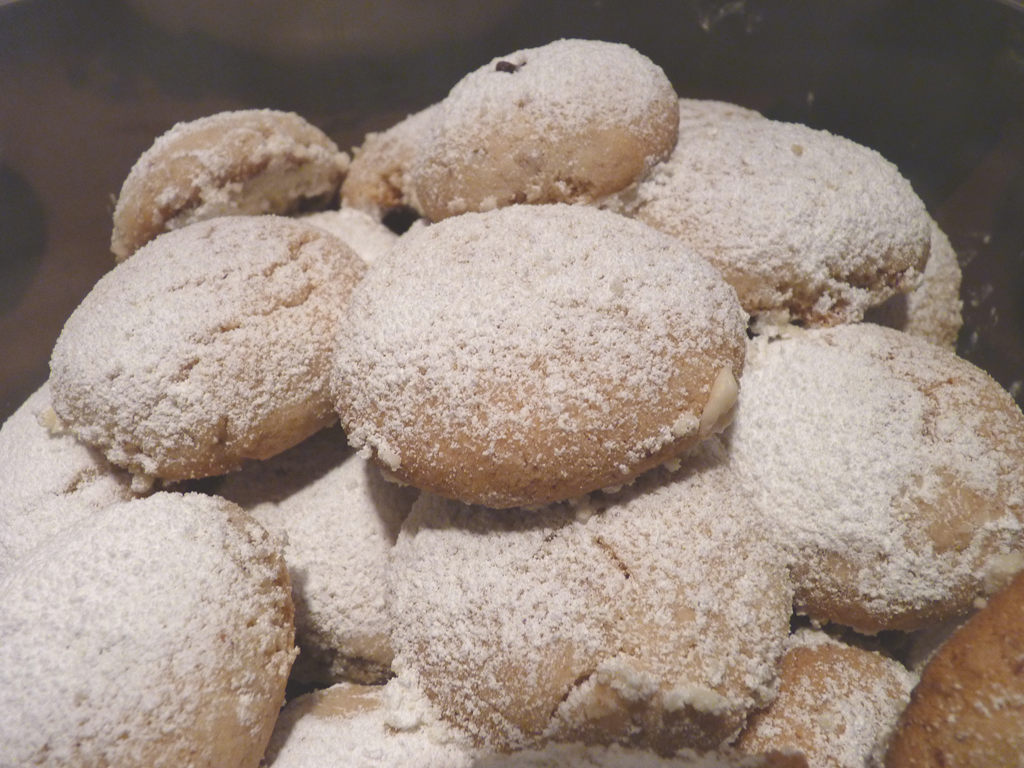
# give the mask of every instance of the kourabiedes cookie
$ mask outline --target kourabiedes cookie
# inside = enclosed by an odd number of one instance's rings
[[[495,507],[540,505],[624,482],[674,456],[727,424],[735,400],[746,344],[746,320],[733,291],[712,267],[676,240],[636,221],[586,206],[520,206],[452,218],[403,237],[390,252],[375,262],[355,291],[338,339],[332,384],[342,422],[353,444],[366,450],[399,480],[444,496]]]
[[[630,204],[615,203],[629,214],[676,237],[713,262],[736,289],[744,308],[752,315],[764,313],[814,326],[859,321],[868,307],[915,286],[927,259],[930,239],[930,220],[923,204],[899,170],[874,151],[843,138],[802,125],[777,122],[740,109],[730,110],[715,102],[703,112],[682,101],[687,115],[673,153],[630,193]]]
[[[632,184],[671,152],[677,138],[678,98],[661,68],[627,45],[589,40],[560,40],[538,48],[522,50],[494,60],[464,77],[441,103],[430,125],[431,136],[421,144],[412,168],[412,181],[421,210],[434,221],[469,211],[484,211],[517,203],[593,203]]]
[[[776,664],[788,635],[792,593],[780,547],[741,492],[718,439],[700,444],[675,475],[663,469],[647,474],[619,493],[537,510],[475,508],[425,493],[417,500],[393,550],[391,578],[398,680],[410,673],[447,723],[466,731],[481,748],[509,751],[550,742],[618,743],[672,754],[682,748],[713,749],[736,735],[748,714],[772,697]]]
[[[269,110],[246,110],[221,113],[175,125],[139,158],[123,184],[113,216],[112,251],[120,262],[162,232],[218,216],[250,214],[287,214],[324,207],[336,197],[350,159],[324,133],[296,114]]]
[[[792,552],[796,609],[816,620],[837,622],[870,634],[886,629],[914,630],[968,612],[976,599],[998,588],[1003,560],[1024,545],[1024,417],[1008,393],[978,368],[933,343],[892,329],[866,323],[795,332],[790,338],[754,340],[743,380],[743,394],[728,439],[733,464],[764,514],[778,526]]]
[[[16,570],[0,580],[0,738],[5,766],[63,766],[257,768],[284,700],[287,676],[295,656],[290,589],[278,542],[233,504],[197,494],[161,494],[112,505],[49,539],[19,561]]]
[[[54,410],[70,431],[105,454],[110,461],[137,474],[176,480],[214,475],[236,468],[247,458],[265,459],[290,447],[335,420],[327,388],[332,343],[348,297],[366,268],[350,247],[320,229],[278,216],[223,217],[163,234],[100,279],[66,323],[50,360]]]

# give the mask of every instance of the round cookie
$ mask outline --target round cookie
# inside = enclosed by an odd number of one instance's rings
[[[0,733],[4,765],[204,766],[210,768],[257,768],[284,698],[286,679],[294,656],[291,600],[287,574],[277,543],[234,505],[204,496],[157,493],[150,497],[114,504],[51,538],[19,561],[17,570],[0,581]]]
[[[238,467],[245,458],[267,458],[295,444],[335,419],[327,387],[332,342],[348,297],[366,268],[356,254],[334,236],[294,220],[275,216],[222,217],[166,233],[101,278],[66,323],[50,358],[53,407],[66,427],[79,438],[97,447],[111,462],[138,474],[175,480],[219,474]]]
[[[444,720],[466,730],[480,748],[503,751],[539,746],[547,742],[618,743],[670,755],[683,748],[713,749],[736,735],[749,712],[765,704],[772,695],[776,663],[788,634],[792,593],[780,549],[737,488],[723,449],[715,439],[702,443],[676,476],[664,471],[647,474],[618,495],[596,496],[578,506],[558,505],[532,511],[479,509],[424,493],[414,505],[393,551],[392,577],[397,673],[412,675]]]
[[[389,712],[388,700],[404,695],[393,690],[401,684],[394,680],[386,686],[366,686],[342,683],[295,698],[283,708],[266,752],[265,763],[276,768],[472,768],[476,752],[459,742],[455,734],[438,722],[425,723],[418,716],[413,723],[402,723]]]
[[[332,380],[338,411],[353,445],[363,448],[399,480],[447,497],[494,507],[539,505],[622,483],[674,456],[728,423],[743,362],[746,320],[733,291],[710,266],[674,239],[637,222],[587,206],[520,206],[456,217],[405,235],[387,255],[376,261],[355,291],[339,335]]]
[[[736,743],[737,749],[751,754],[787,749],[803,753],[814,768],[861,768],[880,765],[898,718],[908,702],[917,678],[897,662],[880,654],[835,641],[823,632],[805,629],[794,634],[779,667],[780,686],[777,698],[765,709],[754,714]]]
[[[928,255],[930,226],[926,208],[896,167],[872,150],[821,130],[745,115],[734,116],[686,125],[670,158],[637,186],[630,214],[682,240],[718,267],[736,290],[746,311],[812,326],[831,325],[860,320],[866,308],[916,286]]]
[[[141,155],[125,179],[114,210],[111,250],[120,262],[162,232],[221,215],[286,214],[325,206],[336,197],[350,159],[321,131],[296,114],[270,110],[245,110],[220,113],[175,125]]]
[[[367,133],[361,146],[353,150],[353,159],[341,187],[342,205],[363,211],[383,222],[389,213],[406,208],[422,214],[412,181],[411,170],[420,147],[430,135],[432,122],[440,113],[440,105],[435,104],[405,118],[384,131]]]
[[[369,264],[392,247],[399,237],[379,221],[364,211],[354,208],[344,207],[339,210],[317,212],[300,217],[302,222],[322,229],[341,239],[359,255],[365,263]]]
[[[352,452],[341,429],[328,427],[289,450],[263,462],[254,462],[223,478],[214,491],[243,508],[272,533],[285,539],[284,555],[291,577],[295,607],[296,642],[301,652],[292,670],[292,680],[307,684],[328,685],[345,680],[369,684],[382,682],[390,676],[393,654],[390,636],[392,620],[386,605],[386,578],[390,551],[403,521],[418,492],[383,480],[378,470]]]
[[[412,168],[412,181],[423,213],[434,222],[469,211],[484,211],[517,203],[593,203],[630,185],[671,152],[677,138],[678,98],[662,69],[634,49],[622,44],[584,40],[559,40],[538,48],[522,50],[494,60],[464,77],[441,103],[429,137],[421,146]]]
[[[789,338],[754,340],[743,380],[743,394],[728,439],[733,464],[764,515],[781,530],[792,551],[797,610],[817,620],[838,622],[869,634],[885,629],[914,630],[968,612],[976,598],[993,589],[992,577],[1007,555],[1024,547],[1024,417],[1008,394],[981,370],[926,340],[880,326],[857,324],[795,333]]]
[[[970,766],[974,768],[991,768],[1019,765],[1024,749],[1024,677],[1021,673],[1024,656],[1024,572],[1020,572],[1005,589],[991,598],[987,605],[957,630],[926,665],[908,706],[902,715],[885,762],[886,768],[937,768],[949,766]]]
[[[0,428],[0,576],[8,571],[16,559],[82,516],[115,502],[128,500],[134,496],[128,473],[114,468],[98,452],[61,430],[52,408],[49,383],[44,383]]]
[[[959,333],[963,325],[962,309],[963,303],[960,297],[962,274],[957,255],[948,238],[933,219],[931,226],[930,252],[921,283],[909,293],[895,295],[881,304],[870,308],[865,313],[865,321],[892,327],[923,338],[951,350],[955,349]]]

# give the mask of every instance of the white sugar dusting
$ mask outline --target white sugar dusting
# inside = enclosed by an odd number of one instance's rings
[[[736,487],[722,448],[713,439],[690,459],[688,472],[670,476],[654,473],[612,497],[592,496],[586,516],[567,506],[523,512],[470,507],[425,494],[417,502],[395,546],[392,575],[394,612],[403,619],[396,627],[397,663],[416,672],[429,698],[448,720],[468,729],[480,743],[503,749],[566,739],[585,730],[597,711],[640,707],[650,731],[605,734],[665,751],[687,746],[709,748],[734,735],[748,712],[772,696],[775,664],[788,633],[791,593],[779,547]]]
[[[962,592],[979,592],[987,558],[1020,548],[1024,538],[1024,482],[1019,469],[1024,456],[1024,419],[1005,393],[981,372],[944,349],[899,332],[867,324],[805,333],[777,341],[755,340],[729,445],[734,463],[764,514],[781,527],[795,555],[807,601],[810,614],[842,622],[849,616],[820,614],[831,601],[863,607],[881,624],[860,627],[871,632],[908,611],[938,612],[928,621],[969,609]]]
[[[671,442],[692,416],[698,420],[716,374],[723,368],[741,371],[746,319],[732,291],[712,268],[673,239],[639,223],[585,206],[516,206],[485,214],[469,214],[433,225],[401,239],[394,250],[375,263],[355,292],[336,347],[333,386],[352,444],[372,446],[393,469],[405,468],[410,445],[416,446],[417,459],[430,463],[439,441],[464,446],[485,461],[520,463],[520,456],[551,456],[555,473],[586,455],[614,456],[626,469]]]
[[[752,313],[784,308],[812,323],[828,325],[859,320],[866,308],[916,284],[928,253],[930,220],[923,204],[895,167],[873,150],[823,131],[715,108],[702,121],[692,117],[684,121],[674,153],[619,204],[627,213],[678,237],[718,266],[739,292],[745,308]]]
[[[175,479],[219,473],[239,465],[242,459],[285,449],[331,420],[327,389],[329,357],[338,320],[353,285],[366,267],[346,245],[327,233],[282,217],[224,217],[162,235],[100,279],[68,320],[50,359],[54,409],[73,433],[103,451],[109,460],[136,473]]]
[[[24,558],[17,576],[0,580],[0,676],[0,708],[6,713],[0,722],[0,742],[9,765],[60,764],[163,764],[162,760],[245,761],[245,755],[262,749],[284,692],[284,683],[293,658],[290,596],[277,542],[231,504],[203,496],[160,493],[148,498],[112,505],[50,539]]]

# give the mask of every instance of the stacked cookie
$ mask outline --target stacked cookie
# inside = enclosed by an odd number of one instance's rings
[[[182,731],[168,755],[191,750],[194,765],[257,765],[268,741],[289,670],[294,690],[323,689],[290,702],[265,758],[270,765],[585,765],[877,765],[916,679],[895,641],[959,622],[1024,563],[1024,417],[1001,387],[950,350],[960,325],[959,272],[949,243],[899,171],[867,147],[727,104],[680,99],[657,65],[624,45],[566,39],[495,59],[460,81],[446,99],[367,139],[351,158],[301,117],[263,110],[221,114],[171,129],[132,168],[115,210],[112,248],[119,262],[73,313],[53,351],[50,383],[0,430],[0,456],[32,439],[68,465],[37,491],[16,464],[0,482],[19,493],[0,518],[0,598],[20,623],[0,642],[16,698],[39,695],[130,726],[59,734],[111,765],[139,765],[150,726]],[[154,521],[152,507],[167,511],[173,546],[213,546],[199,566],[165,578],[251,611],[248,618],[219,611],[202,626],[223,642],[262,631],[255,670],[240,684],[233,652],[210,644],[170,681],[223,664],[231,681],[210,692],[144,674],[193,637],[185,601],[135,646],[90,613],[76,595],[102,595],[118,565],[153,556],[124,543]],[[59,670],[47,662],[58,651],[19,616],[44,599],[42,588],[15,584],[42,557],[77,629],[101,650],[132,649],[131,670]],[[42,719],[18,719],[8,732],[27,760],[74,753]],[[166,576],[131,564],[124,628]],[[253,565],[226,544],[223,517],[261,544]],[[63,552],[79,552],[109,569],[62,572]],[[214,724],[204,701],[237,715]],[[809,713],[824,687],[834,709]],[[108,701],[80,691],[120,688]]]

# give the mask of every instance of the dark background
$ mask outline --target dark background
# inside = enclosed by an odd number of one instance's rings
[[[251,36],[220,32],[186,20],[169,26],[137,1],[21,0],[0,5],[0,422],[46,379],[49,354],[64,321],[98,278],[115,264],[109,250],[112,203],[133,162],[172,124],[227,109],[266,107],[296,111],[326,131],[343,149],[358,145],[367,130],[378,130],[442,98],[460,77],[496,56],[568,36],[626,42],[662,66],[681,96],[728,100],[763,111],[766,115],[830,130],[876,149],[901,168],[952,241],[964,267],[965,326],[957,350],[990,373],[1022,402],[1024,354],[1024,12],[995,0],[597,0],[504,0],[505,9],[472,35],[455,34],[420,47],[388,44],[409,17],[396,12],[373,31],[380,44],[323,46],[332,30],[319,29],[320,45],[283,51]]]

